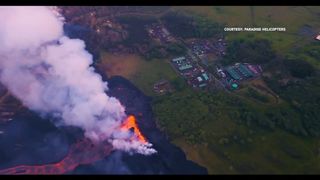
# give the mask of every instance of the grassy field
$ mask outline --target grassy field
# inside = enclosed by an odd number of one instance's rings
[[[186,154],[188,159],[192,160],[207,168],[210,174],[236,174],[240,173],[257,174],[263,174],[267,173],[278,174],[287,174],[302,173],[313,174],[319,172],[320,168],[320,140],[317,138],[304,138],[278,128],[271,130],[265,129],[254,124],[249,126],[244,123],[237,123],[236,119],[231,119],[227,113],[242,107],[234,106],[228,106],[223,100],[219,102],[219,98],[225,99],[229,95],[223,94],[219,95],[213,106],[203,103],[204,101],[199,102],[193,97],[194,93],[192,90],[185,90],[180,92],[176,92],[174,97],[164,97],[160,103],[154,103],[154,109],[159,123],[161,127],[165,127],[164,131],[168,132],[173,143],[182,148]],[[179,122],[190,123],[186,118],[192,114],[197,114],[192,121],[199,124],[190,129],[186,132],[180,130],[179,126]],[[265,111],[270,105],[265,105],[239,95],[239,93],[232,96],[238,96],[252,106],[256,106],[256,111]],[[186,138],[195,136],[190,132],[200,130],[200,134],[196,137],[194,142],[190,143]],[[178,110],[181,103],[192,113],[188,114],[183,110]],[[278,105],[273,104],[273,106],[280,107],[287,107],[287,103],[282,103]],[[205,116],[209,118],[203,124],[200,116]],[[209,111],[203,112],[196,110],[199,106],[201,110],[208,107]],[[172,112],[179,114],[180,120],[177,120]],[[167,109],[168,114],[164,115],[164,109]],[[193,108],[192,104],[199,104]],[[167,117],[169,121],[161,119]],[[176,121],[179,121],[177,126]],[[180,134],[176,132],[183,132]]]
[[[280,130],[277,131],[249,137],[252,142],[248,145],[243,145],[235,144],[222,147],[217,146],[216,150],[204,145],[190,145],[183,139],[175,139],[173,142],[184,150],[187,155],[187,158],[196,162],[208,168],[209,174],[236,174],[240,173],[257,174],[265,174],[269,173],[274,174],[295,174],[299,173],[306,174],[314,174],[318,172],[320,168],[320,156],[313,152],[319,145],[319,141],[314,139],[308,140],[298,137]],[[220,151],[223,149],[222,154],[216,151]]]
[[[205,104],[206,99],[198,99],[197,93],[189,88],[174,92],[172,96],[163,96],[159,97],[152,91],[153,85],[156,81],[163,79],[172,80],[180,78],[170,65],[166,59],[155,59],[151,61],[147,61],[139,56],[133,55],[114,55],[104,52],[100,61],[100,65],[106,71],[109,76],[120,75],[129,79],[146,94],[160,100],[153,103],[153,108],[160,110],[155,112],[155,117],[159,126],[164,128],[172,142],[183,149],[189,159],[207,168],[210,174],[224,174],[245,173],[254,174],[265,173],[284,174],[302,173],[311,174],[320,172],[320,138],[307,138],[295,135],[278,127],[272,130],[267,130],[257,126],[244,123],[238,123],[237,119],[233,119],[228,115],[236,108],[242,108],[237,106],[229,107],[226,100],[231,96],[237,97],[248,105],[255,108],[251,111],[265,112],[269,108],[280,108],[292,110],[288,103],[281,99],[276,100],[274,96],[264,91],[255,90],[269,99],[269,103],[263,103],[246,96],[248,87],[232,94],[222,94],[216,97],[216,101]],[[240,7],[204,7],[199,6],[195,7],[173,7],[172,10],[187,12],[191,14],[201,15],[218,22],[231,26],[251,27],[255,26],[266,27],[286,27],[287,32],[231,32],[226,34],[226,38],[231,41],[238,39],[266,39],[272,42],[272,47],[280,56],[298,56],[312,64],[316,67],[320,67],[320,62],[316,57],[305,54],[311,50],[317,50],[319,46],[304,46],[315,40],[312,33],[301,34],[302,29],[307,26],[311,28],[313,32],[319,32],[320,23],[319,18],[319,7]],[[194,127],[179,134],[178,131],[182,130],[187,118],[193,119],[188,126]],[[253,84],[260,84],[264,82],[253,81],[247,84],[254,88]],[[295,121],[297,117],[293,117],[287,121]],[[170,117],[162,120],[161,117]],[[189,138],[193,139],[193,143],[190,142]],[[197,132],[192,134],[191,130]]]
[[[316,19],[320,18],[318,14],[320,7],[308,7],[286,6],[219,6],[215,7],[205,6],[199,6],[195,7],[191,6],[186,7],[180,6],[182,7],[175,7],[176,10],[181,11],[186,11],[190,13],[207,17],[217,22],[224,23],[228,26],[237,27],[235,26],[246,27],[261,26],[286,27],[288,33],[297,33],[302,26],[307,24],[319,30],[319,24],[320,22]]]
[[[178,77],[177,73],[173,69],[169,63],[167,59],[154,59],[150,61],[147,61],[139,56],[135,55],[113,55],[109,53],[103,52],[101,58],[99,67],[103,67],[107,73],[109,77],[116,75],[119,75],[125,77],[135,84],[135,85],[147,95],[149,96],[153,96],[157,95],[153,91],[153,84],[158,81],[162,79],[173,80]]]
[[[316,139],[305,139],[280,130],[275,130],[277,131],[252,136],[252,143],[247,146],[246,151],[239,151],[238,145],[234,145],[228,148],[227,152],[230,156],[231,161],[236,162],[238,168],[248,167],[247,169],[243,169],[242,172],[249,173],[283,173],[287,174],[304,173],[314,173],[318,172],[320,167],[319,154],[313,152],[317,149],[313,147],[318,144]]]
[[[262,79],[253,79],[255,80],[248,81],[243,83],[242,85],[243,87],[234,93],[249,99],[255,102],[259,103],[263,103],[263,105],[276,105],[283,102],[265,83]],[[267,102],[262,102],[258,100],[253,98],[254,97],[248,97],[251,96],[247,94],[248,92],[248,88],[252,88],[257,91],[260,95],[264,96],[267,98]],[[260,89],[257,87],[262,87],[263,89],[260,88]]]
[[[305,41],[308,42],[313,40],[314,36],[310,34],[310,35],[301,36],[300,33],[303,27],[307,25],[311,27],[314,32],[319,32],[320,23],[318,20],[320,16],[316,13],[320,11],[320,7],[306,7],[284,6],[261,6],[257,7],[243,6],[227,6],[225,7],[221,6],[217,7],[201,6],[193,7],[175,7],[176,10],[203,16],[218,22],[226,24],[227,27],[285,27],[287,32],[226,32],[227,39],[231,40],[245,38],[260,38],[267,39],[271,41],[274,49],[278,52],[285,53],[293,46]]]
[[[320,58],[319,60],[320,54],[320,43],[316,42],[312,42],[314,43],[310,43],[295,49],[293,49],[286,55],[291,58],[292,58],[296,57],[300,59],[302,59],[307,61],[319,69],[320,69]]]

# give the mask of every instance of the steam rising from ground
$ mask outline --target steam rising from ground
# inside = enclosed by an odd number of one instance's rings
[[[83,41],[78,39],[70,39],[64,35],[62,18],[55,12],[47,7],[0,7],[0,80],[10,91],[14,95],[18,98],[28,107],[33,110],[45,115],[49,114],[55,117],[55,123],[58,125],[71,125],[79,127],[85,131],[85,135],[95,142],[107,140],[111,142],[115,148],[121,149],[127,151],[132,151],[144,154],[151,154],[156,151],[151,148],[151,144],[145,144],[138,141],[127,141],[128,135],[119,135],[119,128],[122,121],[126,118],[125,109],[116,98],[107,96],[104,91],[108,90],[107,83],[102,81],[101,76],[94,72],[94,68],[89,66],[93,63],[92,56],[85,49],[85,45]]]

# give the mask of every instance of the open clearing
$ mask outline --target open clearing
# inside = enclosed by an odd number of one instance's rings
[[[164,59],[154,59],[150,61],[146,61],[139,56],[130,54],[126,55],[115,55],[108,53],[103,52],[101,58],[99,66],[102,67],[109,77],[117,75],[123,76],[131,81],[148,96],[152,96],[157,95],[153,91],[153,87],[154,83],[162,79],[173,80],[178,77],[177,73],[173,70],[168,61]]]

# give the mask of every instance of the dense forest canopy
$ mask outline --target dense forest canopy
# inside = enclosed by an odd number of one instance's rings
[[[161,19],[164,23],[168,29],[174,36],[182,38],[210,38],[223,33],[223,26],[220,24],[207,19],[202,17],[191,16],[187,16],[187,15],[175,12],[171,12],[162,17]]]
[[[150,40],[150,38],[147,31],[145,27],[146,25],[151,24],[156,22],[156,19],[152,18],[145,18],[134,16],[120,16],[115,19],[121,24],[123,24],[127,32],[129,33],[127,37],[122,43],[126,45],[130,46],[130,45],[147,43],[147,45]]]
[[[286,66],[290,73],[293,77],[301,78],[305,78],[310,76],[314,74],[315,70],[313,66],[307,62],[303,60],[294,59],[290,60],[289,59],[285,59],[284,61],[284,65]]]
[[[243,124],[249,127],[257,126],[266,130],[272,131],[279,128],[300,136],[320,136],[320,113],[318,112],[320,108],[320,79],[319,74],[315,68],[304,60],[289,60],[281,57],[277,57],[268,40],[257,40],[253,41],[233,41],[229,47],[227,56],[220,61],[226,64],[232,64],[236,62],[245,62],[261,64],[265,67],[264,71],[272,74],[268,76],[263,77],[269,88],[279,95],[284,102],[270,106],[268,105],[258,104],[245,98],[228,93],[219,93],[201,92],[193,93],[186,88],[182,88],[179,82],[173,82],[175,86],[180,87],[178,93],[156,98],[154,102],[154,109],[161,126],[173,135],[172,138],[185,137],[191,143],[208,142],[211,137],[211,133],[207,130],[207,123],[218,118],[225,118],[223,114],[237,123]],[[263,103],[268,103],[269,99],[262,95],[254,89],[249,87],[245,95]]]
[[[244,62],[258,64],[263,64],[267,63],[273,59],[275,58],[275,54],[271,47],[270,41],[262,39],[258,40],[251,41],[245,40],[247,41],[241,40],[235,40],[229,43],[226,54],[227,54],[225,58],[222,62],[224,64],[232,64],[238,62]]]

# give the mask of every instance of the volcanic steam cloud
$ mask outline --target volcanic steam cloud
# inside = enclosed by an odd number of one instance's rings
[[[12,94],[22,101],[24,105],[44,116],[49,114],[57,126],[62,125],[70,125],[79,127],[83,129],[87,138],[96,143],[107,141],[113,145],[113,148],[124,150],[128,152],[135,152],[148,155],[156,152],[142,135],[137,127],[134,117],[125,115],[125,109],[116,98],[107,96],[108,95],[104,92],[108,90],[107,82],[103,82],[101,76],[94,72],[94,68],[90,66],[93,62],[92,55],[85,50],[85,42],[79,39],[71,39],[64,35],[63,28],[63,17],[52,8],[46,7],[0,7],[0,80],[9,90]],[[133,131],[124,130],[130,127]]]

